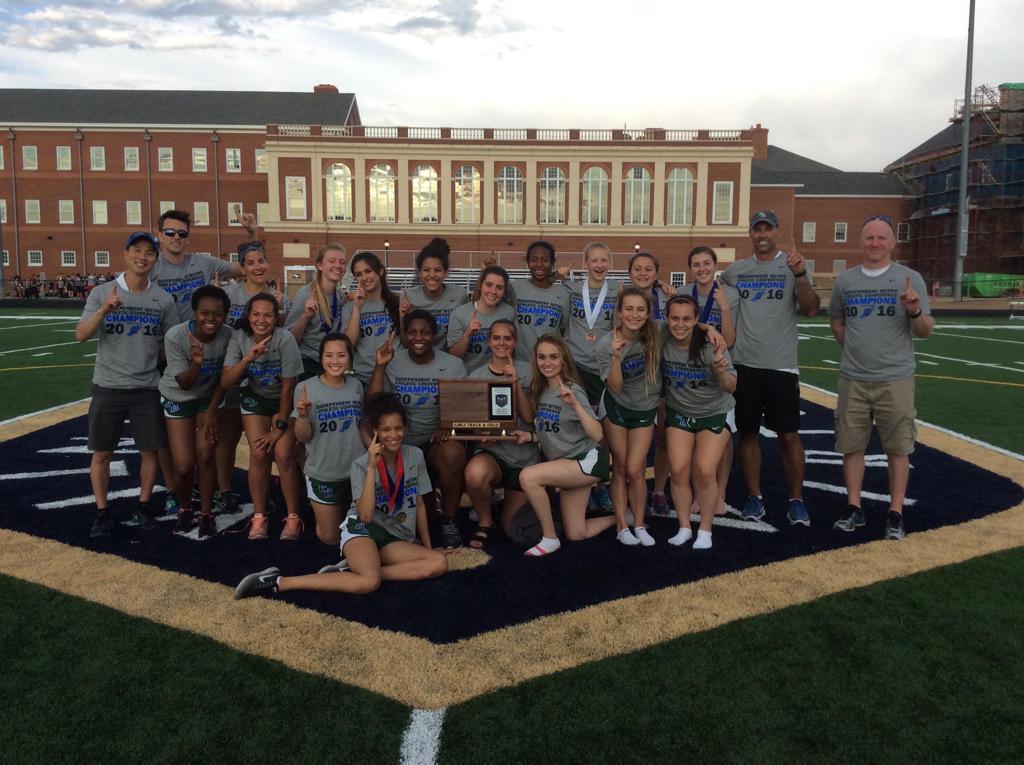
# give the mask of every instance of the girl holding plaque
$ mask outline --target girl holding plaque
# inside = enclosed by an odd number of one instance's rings
[[[481,271],[471,302],[459,307],[452,312],[448,332],[448,352],[464,361],[469,372],[488,364],[491,352],[487,342],[489,327],[498,319],[514,320],[515,311],[509,301],[509,277],[504,268],[490,264]]]
[[[344,306],[338,326],[351,340],[355,349],[353,369],[355,375],[364,385],[368,383],[374,368],[377,349],[385,342],[392,342],[399,325],[399,298],[389,289],[383,264],[375,254],[368,252],[360,252],[351,260],[350,269],[356,281],[356,289]]]
[[[410,311],[416,308],[427,310],[436,320],[438,329],[435,339],[435,347],[441,350],[446,348],[449,322],[451,313],[457,308],[470,300],[469,294],[459,286],[446,284],[450,265],[449,260],[450,248],[443,238],[435,238],[416,255],[415,264],[420,284],[403,291],[400,304],[400,313],[403,317]]]
[[[659,328],[651,313],[652,305],[649,296],[639,288],[630,286],[619,291],[616,307],[616,318],[619,326],[598,342],[597,357],[607,387],[602,399],[604,433],[612,455],[613,470],[611,492],[618,532],[617,538],[622,544],[651,546],[655,544],[644,523],[647,495],[645,471],[661,394]],[[635,532],[630,532],[626,522],[627,499],[634,515]]]
[[[316,276],[313,281],[299,289],[283,324],[293,335],[299,344],[303,362],[303,379],[321,373],[318,358],[319,346],[324,335],[333,329],[341,315],[341,311],[346,301],[344,289],[340,286],[345,273],[346,251],[342,244],[327,244],[320,248],[315,259]]]
[[[601,425],[588,401],[567,345],[559,336],[547,335],[539,340],[533,355],[530,401],[534,408],[536,432],[514,431],[519,444],[539,443],[546,460],[525,468],[520,475],[520,483],[542,527],[542,540],[524,553],[530,557],[542,556],[557,551],[561,545],[555,531],[548,492],[549,488],[560,488],[560,504],[564,532],[569,541],[590,538],[615,525],[615,517],[609,516],[586,519],[586,506],[590,488],[600,481],[609,479],[609,454],[598,444],[603,435]]]
[[[339,563],[324,567],[316,574],[284,578],[276,566],[244,577],[236,588],[235,600],[258,595],[272,596],[295,589],[362,594],[376,591],[382,581],[414,581],[440,576],[447,571],[446,554],[432,549],[423,495],[432,489],[422,451],[403,443],[407,418],[406,411],[393,395],[386,393],[367,398],[364,422],[372,436],[367,451],[351,464],[350,474],[353,502],[342,524],[340,544],[343,557]]]

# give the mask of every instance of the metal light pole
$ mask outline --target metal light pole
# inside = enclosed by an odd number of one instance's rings
[[[634,253],[638,255],[641,250],[641,246],[639,242],[640,241],[636,241],[634,245]]]
[[[390,241],[386,239],[384,242],[385,260],[384,264],[386,269],[389,264],[389,257]]]
[[[971,123],[971,97],[975,0],[970,0],[966,72],[960,164],[958,206],[958,220],[954,274],[953,297],[955,301],[963,301],[962,286],[965,260],[967,253],[967,239],[969,220],[967,185],[968,181],[968,166]]]

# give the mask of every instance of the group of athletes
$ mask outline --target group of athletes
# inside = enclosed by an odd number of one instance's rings
[[[171,210],[161,215],[157,236],[138,231],[127,241],[123,274],[91,291],[76,336],[99,339],[89,423],[91,476],[97,507],[92,536],[111,535],[115,523],[107,506],[108,466],[128,418],[141,456],[139,502],[132,519],[146,530],[157,525],[152,495],[159,468],[169,489],[163,511],[176,514],[175,531],[217,534],[216,512],[236,510],[240,499],[231,489],[231,473],[242,432],[249,444],[249,491],[254,510],[247,533],[252,541],[269,537],[271,465],[276,464],[286,511],[280,539],[300,539],[303,483],[321,543],[340,546],[342,560],[308,576],[284,577],[276,567],[244,577],[235,597],[302,589],[363,593],[375,590],[382,580],[422,579],[446,572],[446,554],[464,544],[456,518],[463,493],[469,494],[478,521],[468,546],[486,549],[500,525],[509,536],[520,513],[534,514],[541,536],[524,554],[544,557],[561,547],[550,499],[557,488],[562,537],[583,540],[612,529],[623,545],[656,545],[645,518],[668,513],[668,484],[680,527],[667,543],[708,550],[733,461],[732,432],[737,431],[741,467],[749,494],[740,514],[751,521],[762,517],[760,423],[777,432],[789,495],[787,516],[791,524],[811,525],[802,497],[804,454],[800,439],[796,316],[816,314],[820,304],[800,253],[777,248],[779,221],[773,211],[757,212],[750,223],[753,257],[736,261],[717,279],[717,257],[711,247],[695,247],[688,255],[690,281],[678,291],[660,279],[658,259],[646,252],[629,258],[627,283],[609,279],[613,253],[597,241],[582,251],[582,273],[558,265],[553,244],[537,240],[525,250],[529,278],[513,279],[497,264],[484,264],[471,294],[447,281],[450,251],[444,240],[434,239],[416,255],[417,286],[396,293],[378,256],[332,244],[319,248],[315,277],[290,300],[267,284],[270,266],[252,218],[243,221],[254,238],[239,248],[239,264],[186,251],[189,213]],[[517,380],[515,439],[463,443],[439,431],[439,379]],[[904,323],[923,313],[909,278],[898,299]],[[428,507],[441,513],[439,550],[432,545]],[[648,497],[646,473],[654,444],[654,490]],[[500,514],[491,509],[495,490],[503,491]],[[690,507],[700,512],[696,536],[691,528]]]

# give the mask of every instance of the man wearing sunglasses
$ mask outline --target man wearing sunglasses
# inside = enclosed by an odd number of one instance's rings
[[[836,451],[843,455],[843,473],[848,495],[847,514],[833,525],[837,531],[852,532],[867,523],[861,506],[861,491],[865,469],[865,452],[874,421],[888,462],[890,498],[884,538],[901,539],[906,536],[902,512],[909,476],[909,455],[914,451],[915,429],[914,380],[915,365],[913,337],[928,338],[934,327],[924,281],[919,273],[891,260],[897,237],[890,217],[876,214],[865,221],[860,236],[863,263],[839,275],[833,288],[829,311],[831,329],[842,350],[836,419]]]
[[[216,274],[223,280],[240,277],[244,274],[241,265],[210,256],[186,251],[186,241],[190,234],[191,215],[186,211],[168,210],[159,217],[157,238],[160,245],[160,256],[151,278],[174,298],[180,323],[191,319],[191,296],[196,289],[212,282]]]

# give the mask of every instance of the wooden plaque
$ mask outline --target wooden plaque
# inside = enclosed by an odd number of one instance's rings
[[[439,390],[440,428],[454,440],[479,440],[485,438],[495,440],[515,440],[511,433],[517,426],[515,403],[515,392],[519,382],[511,378],[491,380],[439,380]]]

